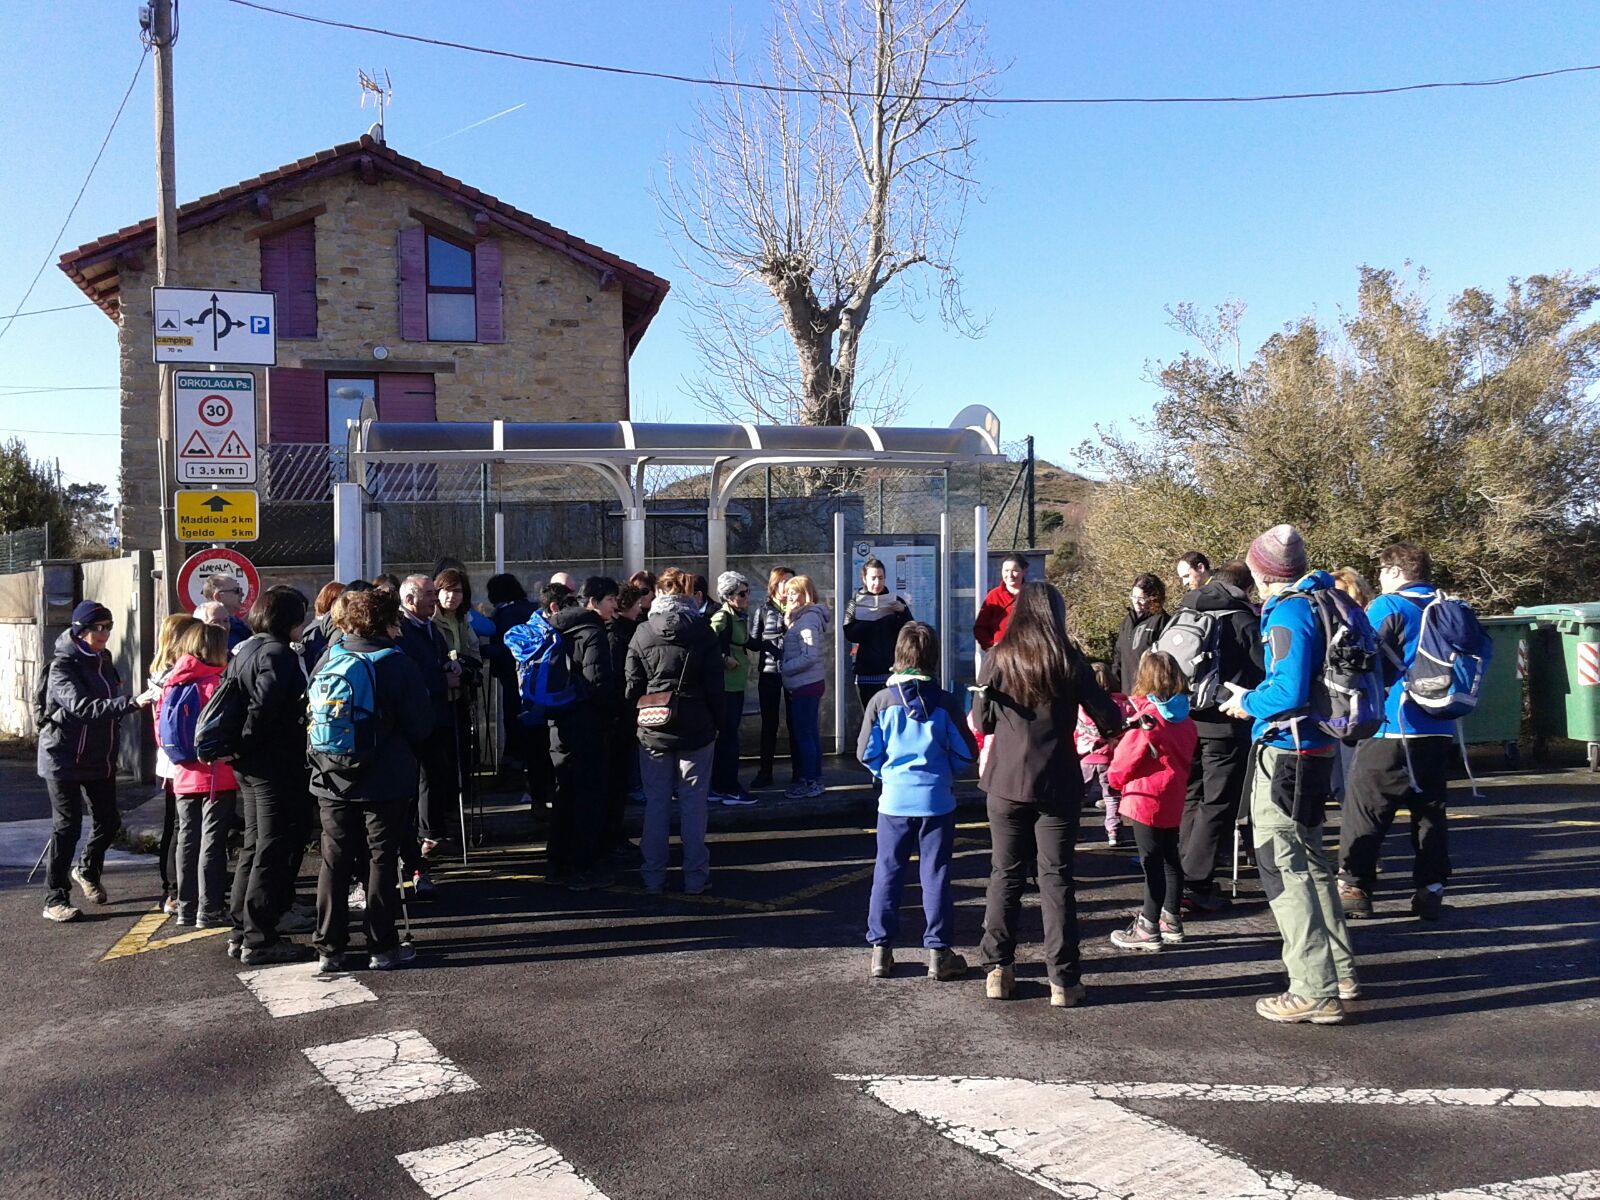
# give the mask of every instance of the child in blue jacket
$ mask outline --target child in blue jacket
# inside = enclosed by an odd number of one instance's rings
[[[914,620],[903,627],[896,639],[894,669],[883,689],[866,705],[858,745],[858,758],[882,784],[877,825],[877,854],[868,917],[868,941],[873,947],[871,976],[888,977],[893,971],[892,946],[898,930],[898,911],[904,876],[913,848],[917,852],[926,925],[923,937],[932,978],[942,981],[959,979],[967,972],[967,960],[949,947],[955,918],[948,877],[955,832],[954,777],[977,758],[977,748],[957,700],[935,683],[939,654],[937,634],[928,624]]]

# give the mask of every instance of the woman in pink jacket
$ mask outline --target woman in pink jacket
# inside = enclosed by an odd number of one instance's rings
[[[164,681],[156,717],[157,736],[174,767],[173,785],[178,813],[176,872],[178,907],[176,922],[179,926],[218,927],[232,924],[225,906],[227,862],[226,840],[235,807],[237,783],[232,768],[225,762],[207,765],[191,757],[198,714],[220,683],[228,655],[228,628],[198,622],[184,629],[176,641],[177,661]],[[173,705],[179,706],[164,723],[163,716]]]
[[[1129,926],[1110,934],[1112,944],[1124,950],[1159,951],[1163,944],[1183,941],[1179,902],[1184,888],[1178,837],[1198,734],[1190,718],[1185,678],[1172,655],[1156,650],[1143,654],[1131,693],[1134,714],[1114,753],[1107,782],[1120,792],[1119,818],[1132,828],[1145,880],[1144,904]]]

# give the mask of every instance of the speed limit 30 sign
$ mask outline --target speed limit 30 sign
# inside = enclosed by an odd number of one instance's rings
[[[232,373],[183,371],[174,373],[175,427],[177,433],[176,482],[193,484],[254,483],[257,477],[255,377],[249,372]]]

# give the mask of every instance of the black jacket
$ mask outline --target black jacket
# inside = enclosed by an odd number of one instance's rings
[[[1227,614],[1219,617],[1219,671],[1221,680],[1238,684],[1248,690],[1261,683],[1265,676],[1259,617],[1243,592],[1219,578],[1211,577],[1198,589],[1185,593],[1178,607],[1197,611]],[[1200,737],[1229,738],[1250,728],[1251,720],[1234,721],[1213,708],[1190,713]]]
[[[913,619],[909,605],[900,613],[887,612],[876,619],[857,618],[857,608],[868,606],[873,599],[889,603],[898,598],[890,592],[877,597],[861,588],[846,606],[843,629],[844,638],[857,645],[852,667],[856,676],[887,676],[893,670],[896,640],[901,629]]]
[[[1108,665],[1114,690],[1126,694],[1136,680],[1139,664],[1143,654],[1152,648],[1168,621],[1166,613],[1150,613],[1140,619],[1130,609],[1117,634],[1112,660]]]
[[[108,652],[93,653],[75,639],[69,629],[59,636],[46,669],[48,673],[47,689],[37,748],[37,771],[43,779],[78,782],[110,779],[116,775],[117,721],[135,709],[131,698],[120,694],[121,680]]]
[[[786,629],[783,612],[769,598],[754,615],[750,622],[750,637],[746,651],[759,651],[759,674],[781,675],[782,647]]]
[[[407,801],[417,794],[419,778],[419,755],[434,727],[434,713],[418,666],[403,652],[385,656],[374,663],[376,719],[379,723],[376,747],[365,768],[353,777],[327,775],[313,767],[310,784],[311,793],[321,798],[373,803]],[[369,654],[398,647],[395,641],[347,636],[342,640],[345,650]]]
[[[436,720],[441,719],[448,709],[449,697],[445,668],[448,657],[448,647],[442,634],[431,621],[419,621],[403,611],[400,622],[401,636],[395,644],[418,668],[429,699],[434,708]]]
[[[705,619],[695,613],[687,598],[662,596],[654,599],[648,616],[631,641],[625,664],[625,695],[630,704],[647,693],[675,691],[679,694],[677,720],[667,729],[638,729],[640,745],[655,751],[693,751],[712,743],[716,737],[723,704],[723,663],[716,636]]]
[[[301,655],[308,673],[313,672],[327,651],[331,638],[335,631],[332,621],[330,611],[316,617],[305,626],[301,638]]]
[[[598,613],[581,605],[559,610],[550,621],[566,642],[571,671],[574,677],[582,679],[584,699],[592,700],[597,711],[610,710],[616,702],[618,687],[612,667],[611,649],[605,625]]]
[[[306,675],[301,659],[288,643],[262,633],[242,642],[230,661],[224,675],[236,678],[251,699],[240,739],[240,751],[232,764],[238,773],[263,778],[279,779],[303,777],[306,767]]]
[[[1087,660],[1075,649],[1069,652],[1069,680],[1058,696],[1038,709],[1025,707],[1005,693],[1006,682],[993,654],[985,656],[978,682],[987,689],[975,694],[973,709],[975,721],[994,741],[987,747],[979,784],[987,794],[1022,803],[1082,803],[1083,778],[1074,738],[1080,704],[1107,739],[1125,727],[1121,711],[1096,681]]]

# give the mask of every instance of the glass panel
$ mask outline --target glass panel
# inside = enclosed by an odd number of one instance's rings
[[[428,298],[428,319],[429,341],[476,341],[475,296],[465,293],[429,293]]]
[[[427,239],[428,287],[473,288],[473,256],[470,250],[430,234]]]
[[[348,479],[347,462],[347,421],[359,420],[363,403],[370,400],[376,403],[376,381],[369,378],[344,378],[331,376],[326,380],[328,415],[329,460],[336,482]]]

